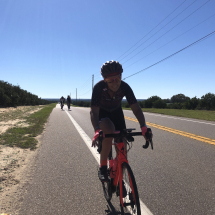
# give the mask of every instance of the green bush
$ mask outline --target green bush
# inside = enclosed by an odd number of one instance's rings
[[[145,108],[152,108],[153,104],[153,102],[154,102],[161,99],[161,98],[157,96],[153,96],[144,101],[145,105]]]
[[[30,93],[25,90],[23,90],[18,86],[14,86],[6,82],[2,81],[0,81],[0,106],[7,107],[14,107],[24,105],[43,105],[51,103],[51,102],[42,99],[37,96]]]
[[[201,97],[200,107],[207,110],[214,110],[215,108],[215,94],[209,93],[205,94],[205,95]]]
[[[167,107],[167,106],[166,102],[161,99],[159,99],[154,102],[153,103],[152,107],[155,108],[162,108],[162,109]]]

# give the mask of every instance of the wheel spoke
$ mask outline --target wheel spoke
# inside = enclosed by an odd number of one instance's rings
[[[123,206],[122,210],[131,214],[141,215],[140,208],[139,197],[136,184],[132,171],[130,167],[127,163],[123,163],[122,166],[122,171],[123,175],[122,177],[124,186],[123,191],[124,195],[123,196]]]

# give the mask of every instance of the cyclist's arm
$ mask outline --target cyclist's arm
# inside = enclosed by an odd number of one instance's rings
[[[99,129],[99,109],[101,108],[97,107],[91,107],[90,115],[91,117],[91,121],[95,131]]]
[[[130,106],[134,114],[139,122],[141,127],[144,125],[145,125],[145,118],[141,108],[140,107],[138,103],[134,103],[136,104],[133,104]]]

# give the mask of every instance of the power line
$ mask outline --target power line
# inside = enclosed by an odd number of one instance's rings
[[[122,63],[124,64],[136,56],[151,45],[161,38],[172,30],[177,26],[180,24],[192,15],[197,11],[202,8],[205,4],[206,4],[211,0],[209,0],[206,2],[190,14],[174,26],[169,30],[162,35],[147,46],[136,54],[134,55],[126,61]],[[151,36],[154,36],[158,31],[153,35]],[[149,40],[151,38],[150,36]],[[143,44],[142,42],[141,46]]]
[[[215,14],[213,14],[213,15],[204,20],[190,29],[178,36],[173,39],[160,47],[152,52],[139,59],[139,60],[133,63],[126,67],[125,68],[125,69],[140,61],[141,60],[155,52],[163,47],[167,45],[173,41],[180,37],[191,30],[203,23],[214,16],[215,16]]]
[[[140,70],[140,71],[133,74],[129,76],[128,76],[122,80],[126,80],[125,79],[133,76],[150,68],[168,59],[181,52],[188,48],[189,48],[194,45],[200,42],[205,39],[206,39],[211,36],[215,33],[215,31],[214,31],[209,34],[205,36],[191,44],[182,49],[167,57],[155,63],[150,66],[145,68],[145,69]]]
[[[98,77],[102,78],[101,72],[100,74],[95,74],[97,75],[93,76],[97,78]]]
[[[174,10],[166,17],[160,22],[151,30],[143,37],[137,42],[129,49],[119,57],[117,58],[119,59],[125,54],[129,51],[135,46],[144,38],[148,35],[157,27],[165,20],[173,13],[183,4],[184,4],[186,0],[183,2]]]
[[[88,78],[87,81],[83,82],[85,83],[81,85],[81,87],[86,85],[86,83],[88,83],[90,81],[88,80],[92,78]]]
[[[79,95],[79,97],[84,95],[91,91],[93,89],[91,89],[85,93],[81,95]]]
[[[85,85],[83,88],[79,88],[79,92],[81,92],[87,88],[91,88],[92,82],[89,82],[86,84]]]
[[[90,82],[89,80],[88,83],[84,82],[86,83],[84,87],[83,88],[79,88],[79,92],[83,92],[86,88],[87,89],[91,88],[92,90],[92,80]],[[101,77],[99,78],[97,78],[99,77],[95,78],[96,76],[94,76],[94,81],[96,84],[98,79],[99,80],[100,79],[101,81]],[[91,80],[92,78],[91,76]],[[82,84],[82,86],[83,86],[83,85]]]
[[[82,96],[90,92],[91,90],[92,92],[92,86],[89,87],[88,84],[87,86],[83,88],[80,90],[81,92],[85,89],[88,88],[89,90],[86,92],[78,96]],[[94,77],[94,82],[97,83],[98,78],[95,79],[95,75]],[[92,84],[92,82],[87,83],[90,84],[88,83]],[[100,80],[101,80],[101,79],[100,78]],[[90,88],[91,89],[89,89],[89,88]]]
[[[141,46],[155,35],[170,23],[181,14],[193,4],[198,0],[196,0],[193,2],[182,11],[172,19],[165,25],[157,31],[150,37],[142,43],[136,48],[122,59],[122,60],[132,53],[136,50]]]

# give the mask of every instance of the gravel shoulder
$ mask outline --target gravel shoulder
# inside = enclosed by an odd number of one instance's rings
[[[34,159],[40,146],[43,133],[39,136],[35,138],[38,140],[37,148],[36,150],[24,149],[16,147],[10,147],[6,145],[0,145],[0,214],[5,213],[13,215],[15,214],[19,207],[19,203],[22,198],[25,186],[28,182],[30,173],[34,164]],[[41,106],[22,106],[15,108],[0,108],[0,135],[7,131],[7,129],[14,127],[24,127],[28,126],[23,119],[24,116],[27,116],[41,109]]]

